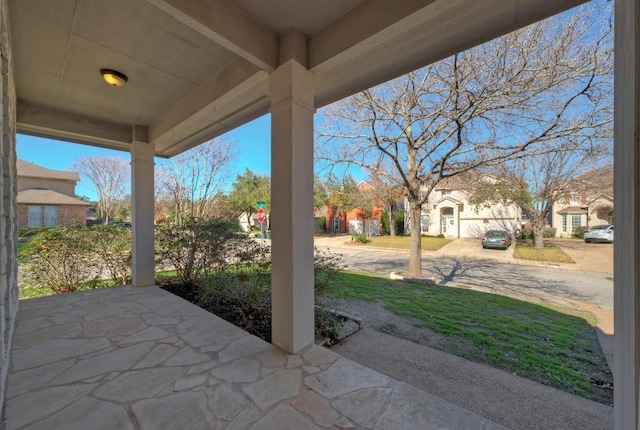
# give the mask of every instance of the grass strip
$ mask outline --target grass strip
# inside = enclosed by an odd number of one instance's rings
[[[410,236],[397,236],[393,237],[389,236],[374,236],[369,237],[370,241],[367,245],[377,247],[395,249],[404,249],[408,250],[410,247]],[[421,237],[422,251],[436,251],[453,241],[451,239],[432,237]]]
[[[333,293],[338,297],[351,300],[382,301],[387,309],[399,315],[417,318],[421,326],[446,336],[446,341],[437,346],[441,350],[473,361],[490,365],[589,399],[611,404],[613,379],[600,345],[594,326],[596,322],[595,317],[587,312],[526,302],[503,296],[444,286],[429,286],[416,283],[392,281],[386,278],[360,273],[345,272],[340,275],[341,288]]]
[[[535,249],[532,243],[525,242],[523,243],[516,243],[513,256],[514,258],[527,260],[547,262],[564,263],[575,263],[562,249],[551,243],[545,243],[543,249]]]

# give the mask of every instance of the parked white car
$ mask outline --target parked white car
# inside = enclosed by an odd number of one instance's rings
[[[605,242],[612,243],[614,240],[614,225],[601,225],[592,227],[584,233],[584,241],[587,243],[600,241]]]

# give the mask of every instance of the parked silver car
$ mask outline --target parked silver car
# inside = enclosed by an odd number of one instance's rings
[[[595,242],[604,242],[613,243],[614,239],[614,225],[600,225],[598,226],[594,226],[588,229],[584,234],[584,240],[586,243]]]

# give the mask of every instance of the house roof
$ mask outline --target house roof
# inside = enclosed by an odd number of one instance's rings
[[[489,175],[485,175],[473,170],[470,170],[445,179],[441,181],[435,189],[438,190],[465,190],[472,189],[478,182],[481,178]]]
[[[613,199],[613,187],[614,173],[613,166],[609,165],[601,168],[595,169],[578,176],[575,180],[586,190],[592,195],[605,195]]]
[[[24,160],[18,159],[16,164],[17,168],[17,175],[20,177],[43,178],[48,179],[56,179],[74,181],[79,181],[80,179],[79,174],[75,172],[60,171],[46,168]]]
[[[54,205],[66,205],[89,206],[92,204],[51,190],[43,189],[29,189],[17,193],[17,204],[31,204]]]
[[[560,214],[583,214],[587,213],[587,209],[579,206],[570,206],[563,208],[556,213]]]

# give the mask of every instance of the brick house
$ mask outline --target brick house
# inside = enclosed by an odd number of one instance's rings
[[[17,188],[18,228],[22,229],[61,225],[86,225],[86,209],[91,204],[75,198],[75,185],[80,178],[78,173],[53,170],[22,160],[17,159]]]
[[[369,235],[379,235],[381,231],[381,222],[383,211],[382,204],[374,205],[370,210],[370,216],[361,208],[355,208],[348,211],[343,210],[339,204],[334,204],[330,203],[326,209],[326,228],[328,232],[337,233],[350,233],[348,234],[361,233],[366,227]],[[372,189],[371,185],[365,181],[360,181],[357,185],[357,189],[362,192]]]

